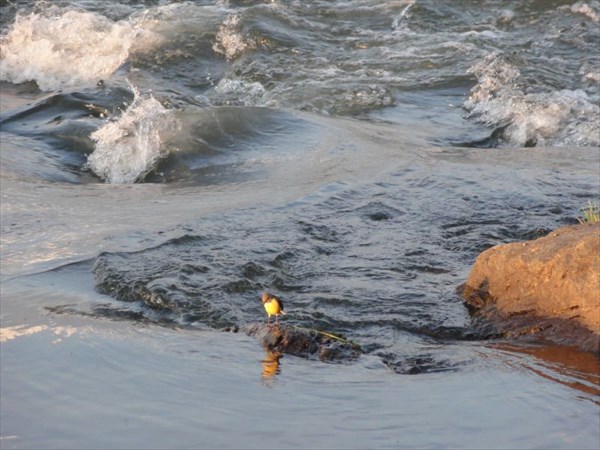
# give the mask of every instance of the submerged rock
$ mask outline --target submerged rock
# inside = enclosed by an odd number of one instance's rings
[[[489,249],[480,254],[463,288],[463,296],[467,305],[478,311],[480,329],[488,327],[487,334],[495,332],[508,336],[519,336],[527,334],[535,334],[557,343],[577,346],[585,350],[600,351],[600,224],[585,224],[558,229],[544,237],[531,241],[500,245]]]
[[[316,358],[322,361],[342,361],[355,359],[362,353],[359,346],[342,338],[337,339],[330,337],[325,333],[291,326],[279,325],[252,324],[246,330],[248,334],[257,337],[265,349],[270,352],[283,353],[309,358]]]

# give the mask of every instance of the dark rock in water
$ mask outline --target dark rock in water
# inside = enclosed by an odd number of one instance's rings
[[[490,323],[495,329],[506,336],[537,335],[557,343],[576,346],[589,351],[600,351],[600,224],[585,224],[558,229],[546,236],[536,240],[496,246],[485,251],[479,255],[463,289],[463,295],[467,305],[476,310],[480,327],[489,327]]]
[[[322,361],[343,361],[356,359],[362,352],[359,346],[346,340],[340,340],[332,338],[321,332],[288,326],[278,325],[252,324],[246,330],[249,335],[257,337],[266,350],[272,352],[284,353],[307,358],[316,358]]]

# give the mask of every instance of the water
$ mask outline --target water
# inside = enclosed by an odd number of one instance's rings
[[[497,244],[542,236],[555,227],[576,223],[581,207],[599,198],[600,92],[600,4],[595,1],[499,1],[483,4],[451,1],[292,1],[107,2],[103,1],[1,2],[1,79],[2,373],[2,448],[154,447],[257,448],[400,448],[429,447],[496,448],[596,448],[600,445],[598,356],[533,340],[515,342],[476,334],[456,291],[480,251]],[[287,324],[339,333],[361,344],[365,353],[358,361],[335,364],[267,354],[242,330],[265,318],[258,298],[264,289],[282,296],[288,309]]]

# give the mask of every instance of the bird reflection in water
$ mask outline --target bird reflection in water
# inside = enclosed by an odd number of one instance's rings
[[[265,359],[261,360],[262,370],[262,377],[264,381],[273,381],[275,376],[280,373],[280,365],[279,361],[282,356],[280,352],[266,351]]]

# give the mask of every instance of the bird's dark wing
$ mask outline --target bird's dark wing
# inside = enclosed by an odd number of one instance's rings
[[[277,297],[274,297],[277,302],[279,303],[281,311],[282,310],[284,310],[284,305],[282,301],[282,300]]]

